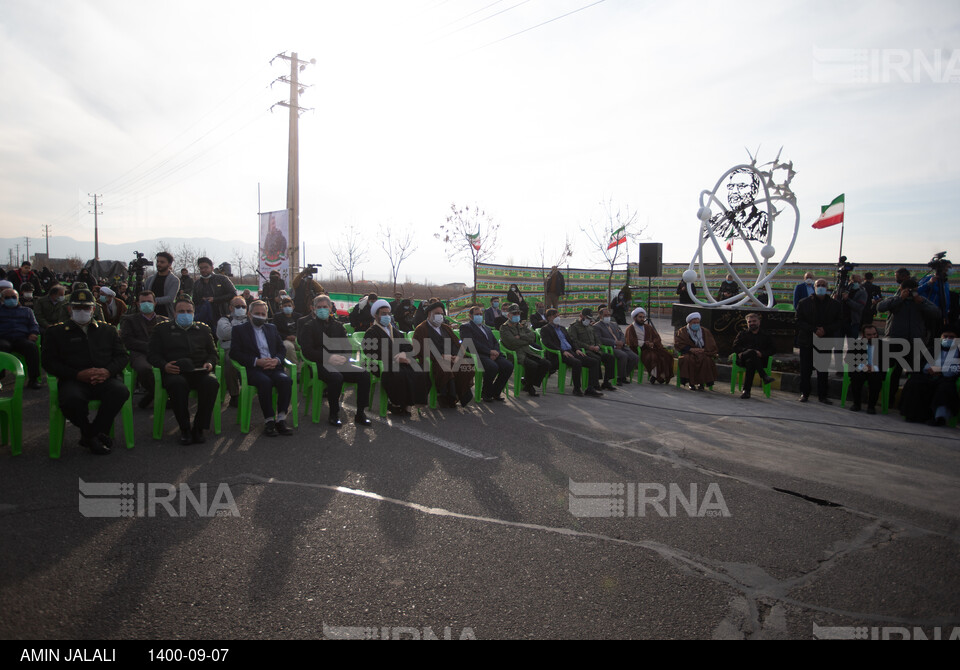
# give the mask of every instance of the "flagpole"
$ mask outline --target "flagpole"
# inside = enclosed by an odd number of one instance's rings
[[[839,256],[842,257],[843,255],[842,251],[843,245],[844,227],[844,223],[842,220],[841,225],[840,250]]]

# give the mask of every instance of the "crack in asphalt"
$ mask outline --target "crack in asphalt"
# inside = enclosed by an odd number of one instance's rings
[[[792,578],[779,580],[757,565],[719,562],[652,540],[628,540],[601,534],[531,523],[513,521],[462,513],[388,497],[372,492],[341,486],[282,480],[245,472],[236,478],[263,485],[301,487],[349,495],[410,509],[428,515],[547,533],[578,539],[592,540],[651,551],[685,574],[705,578],[730,587],[741,594],[748,610],[743,624],[732,627],[748,637],[763,635],[769,629],[779,633],[785,633],[785,613],[778,605],[792,605],[804,609],[843,616],[855,619],[918,626],[940,626],[956,622],[956,618],[945,617],[921,620],[869,613],[840,610],[804,602],[786,595],[792,590],[812,584],[820,575],[830,570],[841,560],[859,551],[873,551],[894,540],[896,530],[879,519],[865,526],[852,540],[838,542],[830,554],[811,570]],[[731,631],[729,616],[716,629],[722,633]]]

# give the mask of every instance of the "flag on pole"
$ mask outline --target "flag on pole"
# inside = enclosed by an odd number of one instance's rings
[[[822,211],[821,215],[812,227],[815,229],[821,229],[845,222],[844,221],[845,194],[841,194],[828,205],[822,207]]]
[[[469,239],[472,246],[475,250],[480,250],[481,246],[480,235],[480,231],[479,227],[477,233],[473,234],[467,234],[468,239]]]
[[[612,233],[607,249],[612,249],[618,246],[623,243],[625,243],[627,239],[625,226],[618,229]]]

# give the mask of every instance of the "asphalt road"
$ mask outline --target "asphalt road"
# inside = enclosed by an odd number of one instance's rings
[[[0,637],[6,639],[307,639],[345,637],[558,638],[810,638],[837,636],[960,636],[960,508],[960,431],[905,424],[897,415],[867,416],[782,395],[743,401],[720,387],[705,394],[634,383],[601,399],[560,396],[552,384],[546,397],[423,412],[406,421],[379,421],[365,430],[348,423],[338,431],[303,417],[294,438],[266,438],[257,424],[249,435],[240,434],[233,409],[224,409],[224,434],[204,445],[180,447],[171,414],[163,441],[150,439],[150,413],[136,409],[136,448],[97,458],[76,445],[77,430],[69,426],[61,460],[47,458],[46,391],[27,392],[25,453],[14,458],[5,447],[0,459]],[[85,517],[92,497],[79,495],[81,482],[130,484],[132,493],[101,495],[115,511],[121,498],[135,516]],[[177,486],[169,508],[155,501]]]

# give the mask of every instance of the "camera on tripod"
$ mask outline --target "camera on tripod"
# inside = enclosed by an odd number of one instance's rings
[[[135,273],[142,276],[145,268],[154,266],[154,262],[144,259],[145,254],[135,251],[134,250],[135,259],[128,264],[128,271],[131,273]]]
[[[947,252],[945,250],[934,255],[928,264],[928,265],[934,272],[937,277],[941,279],[947,275],[947,270],[952,264],[949,260],[945,258]]]
[[[322,267],[322,264],[308,264],[308,274],[313,275],[315,275],[320,267]]]

